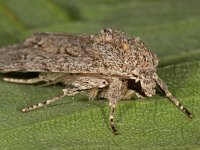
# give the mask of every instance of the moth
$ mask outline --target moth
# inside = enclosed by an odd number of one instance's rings
[[[158,64],[158,59],[156,55],[145,46],[141,39],[137,37],[133,38],[118,30],[108,29],[103,29],[99,34],[83,35],[75,35],[59,33],[36,33],[22,43],[0,48],[0,72],[4,73],[13,72],[37,72],[39,73],[38,77],[28,79],[4,78],[4,81],[27,84],[32,84],[44,81],[49,85],[59,83],[63,84],[64,89],[61,94],[41,103],[36,104],[22,109],[22,112],[27,112],[50,104],[65,96],[72,96],[81,92],[87,94],[90,99],[99,98],[104,98],[108,99],[110,108],[109,124],[114,135],[118,134],[118,133],[114,125],[114,115],[117,104],[120,100],[129,98],[135,95],[140,98],[153,96],[156,92],[155,88],[159,87],[169,100],[174,104],[189,117],[191,118],[192,114],[172,95],[167,86],[157,75],[156,71]]]

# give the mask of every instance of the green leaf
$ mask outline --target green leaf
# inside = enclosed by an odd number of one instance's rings
[[[90,33],[99,32],[102,28],[109,27],[118,28],[126,32],[131,36],[137,36],[141,37],[149,48],[159,55],[160,61],[158,72],[159,76],[165,81],[171,91],[194,115],[193,119],[188,118],[172,104],[171,104],[167,98],[158,91],[156,95],[150,98],[136,100],[122,101],[117,108],[115,123],[120,135],[113,136],[109,127],[108,120],[109,115],[108,100],[103,100],[89,101],[87,97],[80,95],[73,97],[66,97],[55,103],[47,107],[27,113],[21,113],[21,109],[25,107],[48,99],[60,93],[63,87],[57,85],[48,87],[44,87],[33,85],[24,85],[5,82],[1,79],[7,75],[0,73],[0,149],[147,149],[200,149],[200,90],[200,33],[200,18],[199,0],[168,0],[164,1],[158,0],[127,0],[123,1],[117,0],[84,0],[86,1],[78,0],[71,1],[59,0],[20,0],[16,1],[12,0],[0,0],[0,46],[12,44],[23,40],[34,32],[57,32],[84,33]]]

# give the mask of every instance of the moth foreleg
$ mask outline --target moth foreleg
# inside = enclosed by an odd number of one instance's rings
[[[123,99],[124,96],[127,91],[127,82],[125,81],[121,81],[121,80],[117,78],[113,78],[113,79],[110,84],[108,88],[108,90],[106,94],[107,97],[110,103],[109,102],[110,107],[110,111],[109,122],[111,128],[114,135],[117,135],[118,133],[114,125],[114,117],[115,109],[117,105],[118,102],[122,99]]]

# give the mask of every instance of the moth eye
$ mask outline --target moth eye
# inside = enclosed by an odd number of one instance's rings
[[[108,83],[105,81],[101,82],[105,85]]]

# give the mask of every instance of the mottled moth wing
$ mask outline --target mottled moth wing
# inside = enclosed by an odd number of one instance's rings
[[[102,69],[103,65],[99,60],[95,60],[89,53],[92,48],[92,44],[94,39],[89,36],[75,36],[63,34],[40,33],[36,33],[22,43],[6,47],[0,49],[0,72],[20,71],[25,72],[53,72],[76,73],[97,73],[99,69]]]
[[[71,35],[63,34],[41,33],[34,34],[34,35],[21,44],[6,47],[0,49],[0,72],[18,71],[29,72],[27,71],[38,72],[47,72],[82,73],[89,73],[105,75],[112,75],[129,79],[137,79],[141,74],[146,75],[148,71],[148,76],[151,77],[155,73],[158,62],[156,55],[149,50],[139,38],[130,38],[122,32],[115,30],[116,31],[108,30],[103,30],[103,32],[99,34],[87,35]]]

